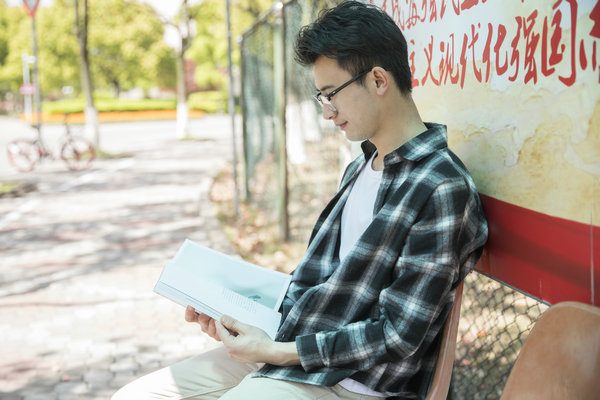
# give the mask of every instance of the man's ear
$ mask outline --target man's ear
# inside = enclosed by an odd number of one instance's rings
[[[388,90],[391,83],[389,72],[384,69],[380,67],[374,67],[371,71],[373,75],[372,82],[376,86],[376,90],[377,94],[384,94]]]

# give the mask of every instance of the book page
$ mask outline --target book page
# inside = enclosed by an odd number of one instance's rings
[[[245,297],[225,288],[221,288],[221,297],[223,301],[230,304],[235,307],[250,313],[257,313],[257,306],[259,303],[249,298]]]
[[[158,293],[184,306],[190,305],[195,308],[198,312],[206,314],[217,320],[224,314],[229,315],[241,322],[255,326],[265,331],[271,338],[275,337],[281,318],[280,313],[218,284],[210,280],[206,280],[197,273],[174,263],[167,263],[154,290]]]
[[[273,310],[278,311],[280,307],[291,280],[291,275],[267,269],[227,255],[197,244],[187,239],[177,253],[172,262],[185,269],[196,271],[204,279],[215,283],[248,298],[252,298],[259,303]]]

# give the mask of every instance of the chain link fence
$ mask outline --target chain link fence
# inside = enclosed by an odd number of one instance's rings
[[[243,36],[241,45],[242,61],[242,96],[245,182],[246,198],[275,221],[282,216],[277,211],[285,198],[285,206],[289,212],[290,240],[306,242],[313,224],[322,208],[335,192],[344,167],[351,159],[350,145],[339,133],[332,130],[321,117],[319,105],[311,98],[315,90],[310,70],[294,62],[294,47],[297,33],[301,27],[316,19],[320,10],[334,6],[341,1],[323,0],[291,0],[265,14]],[[448,397],[455,400],[499,399],[507,378],[525,339],[537,319],[547,306],[500,283],[478,272],[474,272],[467,277],[465,284],[452,386]],[[284,121],[284,141],[277,137],[277,119]],[[288,177],[284,187],[278,184],[282,172]],[[285,146],[285,159],[281,162],[281,146]],[[276,70],[282,63],[284,70],[280,77]],[[282,111],[278,111],[278,100],[283,103]],[[278,53],[277,45],[284,46]],[[283,53],[282,61],[276,58]]]
[[[340,0],[300,0],[276,4],[270,12],[260,17],[256,24],[244,33],[241,44],[244,174],[244,186],[246,199],[259,207],[271,211],[268,215],[282,225],[282,235],[286,238],[299,236],[307,219],[303,216],[307,200],[309,207],[324,203],[334,193],[341,174],[341,169],[350,159],[349,142],[332,130],[333,126],[327,127],[320,115],[320,106],[311,98],[315,91],[312,75],[309,69],[294,62],[294,47],[297,34],[301,27],[316,19],[319,11],[338,4]],[[285,121],[283,138],[279,137],[277,130],[278,119]],[[312,193],[310,201],[306,197],[306,193]],[[278,75],[278,67],[282,67],[282,72]]]
[[[450,398],[454,400],[494,400],[499,399],[511,369],[527,336],[541,314],[548,306],[476,271],[466,276],[459,324],[458,339],[453,374],[453,383]]]
[[[275,115],[274,96],[274,65],[273,42],[275,18],[273,14],[267,14],[261,22],[256,24],[244,35],[241,47],[242,83],[243,137],[244,161],[246,181],[246,192],[249,192],[249,181],[254,177],[256,164],[270,154],[274,154],[274,119]]]

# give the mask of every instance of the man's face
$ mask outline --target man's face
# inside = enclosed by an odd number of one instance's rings
[[[376,127],[376,120],[372,101],[372,93],[364,86],[354,81],[334,95],[330,101],[335,108],[335,112],[327,105],[323,105],[323,118],[331,120],[345,133],[349,141],[362,141],[369,138],[374,134]],[[313,71],[316,88],[325,96],[354,77],[349,72],[340,68],[336,60],[322,56],[315,62]],[[365,77],[368,82],[369,73]]]

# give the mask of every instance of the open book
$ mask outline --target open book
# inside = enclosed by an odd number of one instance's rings
[[[291,279],[290,275],[266,269],[216,251],[186,240],[172,260],[166,264],[160,277],[155,286],[154,291],[183,306],[191,305],[197,312],[206,314],[218,321],[223,314],[229,315],[241,322],[255,326],[263,330],[273,339],[276,335],[282,315],[278,312]]]

